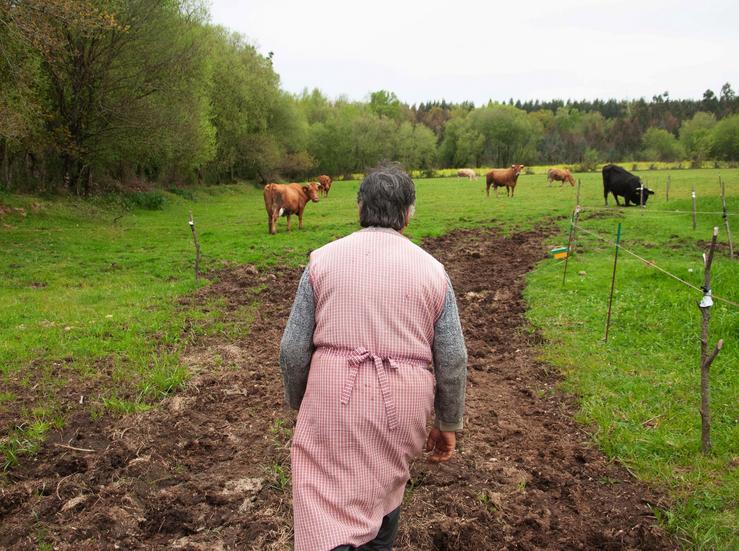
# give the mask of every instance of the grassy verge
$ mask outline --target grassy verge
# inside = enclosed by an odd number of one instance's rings
[[[197,289],[192,273],[193,245],[187,219],[192,209],[207,269],[217,269],[229,263],[250,263],[259,266],[305,264],[309,251],[356,229],[356,181],[336,182],[329,198],[307,206],[303,230],[287,233],[282,219],[276,236],[268,236],[261,191],[247,185],[165,192],[158,198],[138,197],[129,211],[105,201],[87,202],[0,194],[0,203],[25,210],[6,213],[0,220],[0,381],[1,450],[7,466],[35,449],[48,430],[65,424],[65,403],[83,395],[91,416],[139,411],[184,382],[189,375],[180,355],[191,335],[219,330],[238,340],[241,329],[222,326],[217,301],[198,311],[178,306],[177,297]],[[584,252],[572,262],[569,283],[563,290],[554,265],[532,273],[528,293],[532,322],[541,327],[551,343],[541,354],[567,374],[567,387],[582,397],[582,420],[593,427],[601,447],[642,477],[670,488],[677,504],[665,521],[701,547],[727,542],[736,508],[737,375],[727,367],[736,363],[737,310],[716,304],[712,326],[713,339],[724,337],[726,346],[714,367],[714,457],[705,460],[697,452],[699,419],[697,415],[697,311],[694,292],[626,257],[620,269],[612,338],[607,347],[599,343],[609,277],[611,248],[584,234],[578,240]],[[623,221],[625,244],[695,284],[700,282],[700,252],[695,240],[709,240],[711,227],[722,222],[717,214],[700,214],[695,233],[685,212],[690,209],[690,188],[697,185],[700,212],[719,211],[718,175],[727,182],[730,211],[739,212],[739,169],[643,173],[656,193],[645,212],[638,209],[602,211],[600,174],[581,174],[582,188],[583,226],[601,234],[613,234],[615,215]],[[485,197],[483,182],[448,178],[417,180],[417,214],[407,234],[416,241],[461,227],[497,226],[506,232],[529,228],[545,220],[562,220],[574,207],[575,189],[548,187],[542,174],[521,176],[515,199]],[[737,299],[737,266],[720,257],[715,264],[714,292]],[[664,183],[671,176],[670,203],[664,202]],[[564,233],[547,245],[564,244]]]
[[[577,241],[582,252],[569,262],[567,283],[562,286],[562,269],[544,269],[554,261],[545,261],[540,269],[530,274],[527,289],[530,321],[543,332],[549,344],[540,351],[543,360],[560,368],[566,376],[566,388],[581,397],[580,420],[592,428],[596,441],[609,456],[618,459],[639,477],[666,489],[674,499],[674,509],[661,513],[664,522],[694,549],[731,549],[737,542],[739,407],[736,399],[739,394],[739,309],[716,300],[710,325],[711,347],[721,337],[726,345],[713,366],[711,391],[713,454],[705,457],[700,452],[700,312],[696,304],[700,294],[623,253],[619,257],[611,330],[608,343],[602,342],[615,248],[581,231]],[[689,216],[632,209],[617,217],[596,217],[584,212],[582,226],[614,241],[617,221],[622,223],[624,246],[691,283],[700,287],[703,273],[701,250],[694,245],[696,240],[710,241],[711,225],[719,225],[724,239],[725,235],[720,216],[705,215],[694,233]],[[714,261],[712,285],[715,294],[735,300],[739,297],[739,268],[724,248]],[[690,201],[682,198],[668,204],[674,210],[690,210]],[[706,211],[719,210],[717,200],[704,201]]]

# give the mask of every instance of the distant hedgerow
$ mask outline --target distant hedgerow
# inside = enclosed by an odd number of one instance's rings
[[[154,190],[156,191],[135,192],[126,196],[126,202],[130,208],[141,208],[147,210],[162,210],[166,203],[166,197],[160,190]]]

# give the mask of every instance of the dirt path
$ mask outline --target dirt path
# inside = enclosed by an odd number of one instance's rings
[[[290,549],[291,537],[289,470],[289,437],[295,415],[284,408],[276,359],[278,345],[300,272],[285,269],[263,274],[247,266],[221,273],[220,281],[185,301],[205,305],[213,296],[226,298],[226,315],[239,322],[251,310],[255,317],[250,333],[235,339],[217,335],[196,338],[186,360],[197,373],[188,388],[152,412],[94,423],[82,412],[44,447],[34,461],[13,470],[11,483],[0,485],[0,548],[37,549],[39,543],[52,544],[54,549]],[[455,285],[470,355],[467,420],[458,455],[448,464],[433,467],[419,460],[414,467],[404,506],[397,546],[398,550],[675,549],[676,545],[656,525],[647,507],[659,499],[615,465],[609,464],[572,420],[573,403],[555,390],[557,378],[534,359],[537,336],[525,330],[521,293],[525,274],[542,255],[542,232],[526,232],[505,239],[492,231],[461,231],[425,243],[426,248],[444,262]]]

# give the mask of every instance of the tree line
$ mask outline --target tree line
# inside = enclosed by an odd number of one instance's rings
[[[700,100],[672,100],[667,93],[632,101],[513,101],[475,106],[472,102],[450,103],[439,101],[408,105],[386,90],[373,91],[365,102],[328,98],[318,89],[294,95],[283,91],[270,54],[261,54],[245,37],[210,23],[206,5],[199,0],[0,0],[0,189],[46,191],[63,189],[81,195],[142,182],[229,182],[241,179],[269,180],[298,179],[324,172],[336,176],[359,172],[383,159],[397,160],[410,169],[431,170],[436,167],[505,166],[515,161],[528,164],[569,163],[587,167],[599,162],[631,159],[670,160],[739,159],[739,102],[728,82],[717,95],[708,89]]]

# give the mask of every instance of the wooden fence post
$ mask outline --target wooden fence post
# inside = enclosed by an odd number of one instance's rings
[[[728,241],[729,245],[730,259],[733,259],[734,254],[733,245],[733,241],[731,232],[730,228],[728,212],[726,204],[725,193],[725,185],[720,176],[719,178],[721,189],[722,206],[724,223],[726,228]]]
[[[692,187],[691,198],[692,196],[692,225],[694,231],[696,228],[696,199],[695,184],[693,184]]]
[[[669,202],[669,197],[670,179],[670,175],[668,174],[666,182],[665,195],[665,201],[668,202]]]
[[[710,366],[723,346],[723,339],[719,340],[711,354],[708,353],[708,326],[710,318],[710,309],[713,304],[710,285],[711,275],[711,269],[718,233],[718,227],[714,227],[708,256],[704,255],[704,282],[702,288],[704,292],[703,298],[698,304],[701,311],[702,321],[701,340],[701,411],[701,449],[704,454],[710,453],[712,446],[710,434],[711,425],[710,416]]]
[[[195,224],[193,218],[192,211],[190,211],[189,216],[189,224],[192,232],[195,248],[196,255],[195,258],[195,278],[198,282],[200,278],[199,266],[200,266],[201,255],[200,246],[197,237],[195,228]]]
[[[612,308],[612,303],[615,285],[615,281],[617,264],[618,254],[620,246],[621,232],[621,223],[618,223],[617,231],[616,246],[615,252],[611,287],[610,291],[605,334],[604,340],[607,344],[608,338]]]

